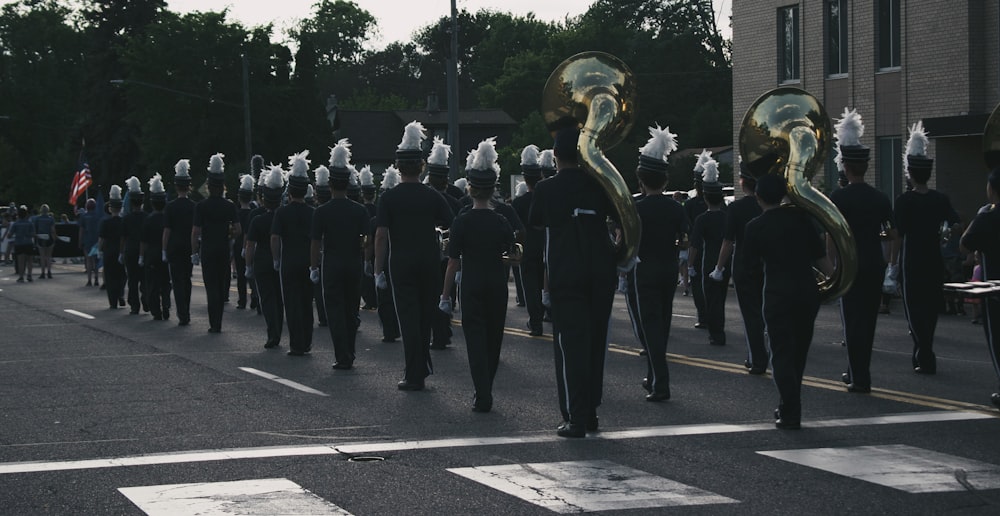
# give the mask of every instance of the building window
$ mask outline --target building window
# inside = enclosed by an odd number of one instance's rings
[[[827,75],[840,75],[848,73],[847,63],[848,57],[847,12],[847,0],[827,0],[826,20],[827,30]]]
[[[878,58],[879,70],[899,68],[901,62],[900,55],[900,8],[901,0],[878,0]]]
[[[778,12],[779,42],[779,82],[800,81],[800,69],[799,52],[800,48],[799,37],[799,11],[798,6],[780,8]]]
[[[890,137],[882,137],[878,139],[878,160],[879,190],[886,194],[893,203],[898,195],[902,193],[905,187],[905,180],[903,176],[902,139],[899,135]]]

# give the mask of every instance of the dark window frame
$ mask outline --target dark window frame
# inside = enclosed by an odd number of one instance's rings
[[[848,0],[826,0],[825,23],[827,32],[826,45],[826,54],[827,76],[834,76],[839,77],[848,75],[848,37],[847,16]]]
[[[780,84],[791,83],[801,82],[801,64],[800,54],[801,50],[800,33],[800,17],[798,4],[779,8],[777,12],[778,39],[777,43],[778,63],[778,80]]]
[[[898,70],[901,65],[901,0],[878,0],[875,6],[876,10],[877,56],[878,71],[889,71]]]

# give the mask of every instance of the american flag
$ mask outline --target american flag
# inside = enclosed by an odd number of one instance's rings
[[[79,197],[84,194],[92,183],[91,173],[88,164],[84,163],[81,169],[76,172],[72,182],[69,197],[69,204],[75,206]]]

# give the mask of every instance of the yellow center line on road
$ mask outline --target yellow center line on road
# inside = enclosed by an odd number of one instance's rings
[[[994,417],[1000,417],[1000,413],[994,408],[989,406],[882,388],[873,388],[869,396],[877,398],[931,408],[955,411],[970,411],[982,413]],[[748,370],[741,364],[733,364],[714,360],[671,353],[667,353],[668,362],[701,368],[746,375]],[[845,386],[842,382],[815,377],[805,376],[803,380],[803,385],[834,391],[845,392]],[[511,328],[504,328],[507,334],[539,340],[552,341],[552,336],[547,334],[539,337],[529,335],[526,330]],[[639,356],[640,349],[632,347],[609,343],[609,351],[634,356]]]

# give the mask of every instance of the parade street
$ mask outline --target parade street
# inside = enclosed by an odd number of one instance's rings
[[[739,313],[732,289],[727,300],[727,345],[709,346],[707,331],[696,329],[692,299],[677,292],[668,351],[672,400],[647,403],[641,383],[647,371],[620,293],[615,297],[599,431],[579,440],[556,437],[559,418],[549,323],[542,338],[527,335],[525,310],[515,306],[513,283],[492,413],[472,413],[472,387],[458,312],[450,349],[432,351],[434,370],[422,392],[397,391],[403,368],[402,343],[383,343],[375,312],[363,311],[354,370],[336,371],[328,329],[316,327],[311,355],[288,357],[287,331],[278,350],[265,350],[264,318],[227,303],[220,334],[210,334],[200,268],[196,268],[190,326],[178,328],[175,314],[167,322],[108,308],[105,291],[85,285],[82,265],[56,265],[53,278],[18,285],[9,266],[0,267],[0,487],[0,511],[4,514],[538,514],[613,511],[618,514],[997,514],[1000,510],[1000,413],[988,403],[996,382],[982,330],[969,316],[941,315],[936,332],[937,375],[914,375],[906,320],[899,299],[879,319],[872,366],[873,393],[849,394],[840,380],[847,362],[838,305],[821,307],[804,380],[802,431],[775,429],[773,413],[778,397],[770,376],[748,376]]]

